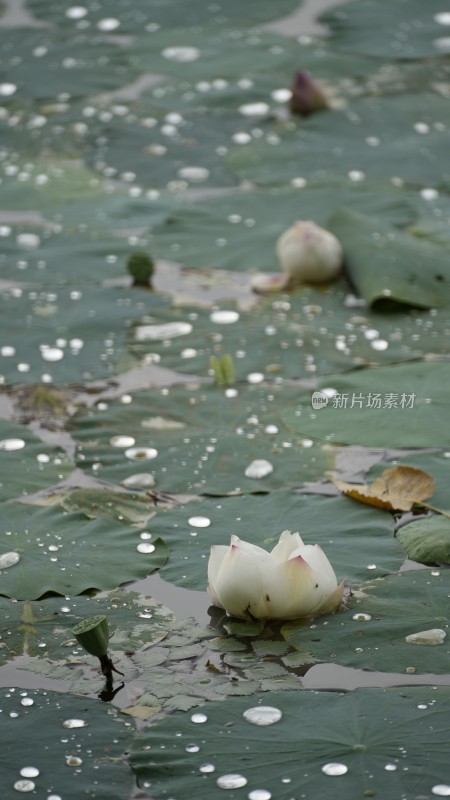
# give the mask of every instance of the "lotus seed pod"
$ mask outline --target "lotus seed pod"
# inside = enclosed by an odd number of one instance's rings
[[[129,256],[127,263],[127,269],[133,280],[133,286],[151,287],[151,281],[154,271],[154,263],[151,257],[144,252],[140,251],[136,251]]]
[[[109,643],[109,630],[107,617],[103,615],[98,615],[83,620],[72,629],[73,634],[78,642],[88,653],[101,659],[106,655]]]

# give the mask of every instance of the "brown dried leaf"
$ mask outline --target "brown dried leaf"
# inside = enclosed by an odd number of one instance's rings
[[[415,503],[419,503],[431,497],[435,490],[435,480],[427,473],[417,468],[408,466],[398,466],[385,469],[381,475],[374,480],[372,484],[352,484],[334,479],[334,483],[339,490],[348,496],[363,503],[385,509],[394,510],[409,511]]]

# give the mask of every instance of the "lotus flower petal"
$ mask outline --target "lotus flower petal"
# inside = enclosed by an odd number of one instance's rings
[[[292,534],[290,531],[286,530],[281,533],[279,541],[271,551],[271,555],[276,561],[280,563],[288,559],[295,550],[304,546],[304,545],[299,533]]]
[[[275,579],[275,563],[267,552],[248,543],[238,540],[231,543],[229,548],[220,565],[214,584],[214,589],[222,607],[231,615],[242,618],[254,617],[258,619],[264,619],[270,617],[268,605],[270,598],[269,590]]]
[[[336,584],[336,576],[332,567],[328,559],[320,545],[307,545],[291,554],[294,556],[299,552],[314,572],[324,589],[328,591],[334,591]]]
[[[215,585],[220,566],[225,556],[229,549],[229,547],[224,545],[213,545],[211,547],[210,556],[208,564],[208,591],[214,604],[220,606],[222,605],[215,589]]]
[[[232,535],[230,547],[212,546],[208,568],[209,592],[214,603],[223,608],[231,615],[242,618],[273,619],[290,619],[335,611],[341,603],[344,589],[344,582],[338,585],[333,568],[319,545],[305,545],[299,535],[284,531],[280,536],[279,542],[270,553],[257,546]]]

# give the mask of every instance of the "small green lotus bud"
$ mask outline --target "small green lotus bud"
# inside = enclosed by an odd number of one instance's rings
[[[72,629],[73,634],[78,642],[88,653],[101,659],[106,656],[110,637],[107,617],[103,615],[97,615],[83,620]]]
[[[129,256],[127,263],[127,269],[133,280],[133,285],[138,286],[147,287],[151,286],[151,279],[154,272],[154,263],[151,257],[144,252],[140,251],[136,251]]]

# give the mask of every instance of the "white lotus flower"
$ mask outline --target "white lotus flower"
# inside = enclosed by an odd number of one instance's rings
[[[276,244],[276,251],[283,271],[288,277],[290,284],[327,282],[337,277],[342,267],[343,261],[343,253],[341,245],[337,238],[330,232],[322,228],[312,221],[297,221],[281,235]]]
[[[334,612],[339,606],[344,592],[344,582],[338,583],[332,566],[319,545],[305,545],[298,533],[292,534],[285,530],[280,536],[279,542],[270,553],[233,535],[229,546],[212,545],[208,568],[208,591],[214,604],[223,608],[231,615],[239,618],[274,619],[290,619]]]

